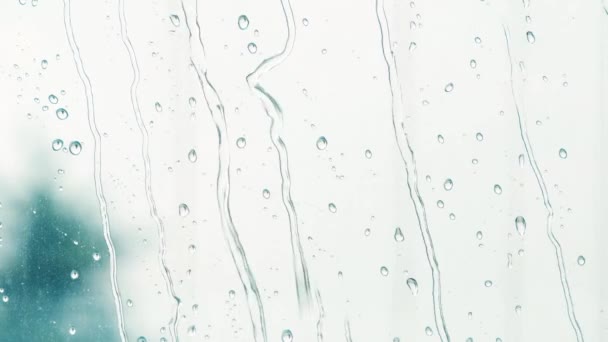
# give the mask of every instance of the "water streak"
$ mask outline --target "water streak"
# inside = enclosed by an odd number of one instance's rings
[[[317,342],[323,342],[323,323],[325,316],[325,312],[320,292],[317,289],[316,294],[316,300],[318,308],[319,314],[316,326],[317,332]]]
[[[380,29],[382,52],[387,68],[392,103],[391,107],[394,132],[401,158],[405,167],[409,195],[413,203],[419,227],[425,247],[426,256],[431,269],[432,281],[433,308],[435,323],[441,341],[451,341],[446,326],[441,299],[441,291],[440,272],[429,228],[424,204],[418,188],[418,179],[414,153],[411,147],[402,117],[403,104],[401,90],[395,56],[391,46],[390,33],[383,0],[376,0],[376,15]]]
[[[179,323],[181,300],[176,294],[170,270],[166,262],[166,255],[167,249],[165,235],[165,227],[163,222],[159,215],[152,190],[152,185],[151,164],[149,150],[149,135],[142,116],[138,100],[137,93],[140,77],[140,72],[136,55],[134,49],[127,32],[127,24],[124,6],[124,0],[119,0],[119,16],[122,41],[128,53],[133,73],[133,78],[130,87],[130,96],[132,107],[142,139],[142,144],[141,153],[144,165],[145,183],[145,188],[146,196],[150,213],[156,223],[159,240],[159,250],[158,254],[159,264],[168,294],[172,297],[175,303],[175,308],[169,323],[169,330],[172,340],[179,341],[178,328]]]
[[[192,11],[187,11],[183,0],[181,4],[189,37],[189,41],[191,54],[190,61],[193,66],[206,103],[216,127],[218,136],[218,158],[219,162],[217,180],[217,198],[223,232],[240,279],[243,286],[251,319],[254,341],[267,341],[266,325],[261,297],[252,271],[249,265],[244,248],[241,242],[230,212],[230,152],[227,143],[227,127],[224,107],[218,93],[209,80],[207,74],[207,69],[205,53],[198,16],[198,2],[194,0],[195,5],[194,20],[196,27],[194,36],[190,23],[192,19]]]
[[[348,318],[346,318],[344,322],[344,324],[345,338],[346,342],[353,342],[351,333],[350,322]]]
[[[70,0],[64,0],[64,24],[67,38],[79,76],[85,90],[87,117],[90,132],[93,138],[94,156],[94,170],[95,190],[99,205],[102,222],[104,239],[107,246],[110,258],[110,277],[120,337],[123,342],[128,341],[124,320],[120,291],[117,280],[117,264],[115,248],[112,239],[107,204],[103,190],[101,175],[102,168],[101,159],[101,136],[98,129],[95,116],[94,101],[94,97],[91,82],[85,70],[79,48],[76,42],[71,20],[71,5]]]
[[[511,93],[518,120],[519,130],[520,136],[524,145],[525,151],[541,192],[546,212],[546,231],[549,239],[555,250],[560,277],[561,285],[566,303],[569,320],[575,333],[578,342],[583,342],[584,340],[580,326],[575,315],[574,306],[569,287],[563,256],[562,248],[553,231],[553,222],[554,212],[550,200],[546,184],[534,155],[529,137],[525,118],[521,112],[517,99],[513,78],[514,68],[510,45],[510,34],[508,28],[503,25],[503,29],[510,66],[510,83]]]
[[[278,154],[281,184],[282,201],[288,216],[290,231],[290,237],[295,280],[299,308],[301,313],[307,311],[311,302],[311,289],[308,271],[299,233],[297,213],[291,195],[291,179],[290,175],[287,148],[282,138],[283,112],[280,106],[273,96],[262,87],[260,80],[263,75],[284,62],[294,48],[296,31],[294,15],[289,0],[281,0],[282,9],[287,26],[287,38],[282,51],[262,61],[253,72],[246,76],[246,80],[251,90],[261,101],[265,111],[271,122],[269,131],[271,140]]]

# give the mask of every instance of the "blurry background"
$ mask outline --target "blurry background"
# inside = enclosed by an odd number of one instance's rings
[[[192,62],[188,28],[195,30],[195,1],[179,0],[125,0],[126,25],[141,74],[136,92],[149,140],[151,191],[165,229],[166,263],[180,304],[177,334],[182,341],[252,341],[261,321],[249,312],[259,310],[238,276],[222,225],[217,197],[219,152],[230,157],[230,212],[259,291],[268,341],[440,341],[434,314],[432,277],[393,127],[389,83],[375,1],[291,1],[295,22],[293,51],[280,65],[264,74],[259,83],[279,104],[284,122],[278,129],[287,149],[293,202],[311,285],[311,307],[301,311],[297,300],[288,213],[283,203],[279,159],[270,135],[270,120],[258,95],[244,79],[265,59],[281,52],[287,38],[286,18],[280,0],[198,0],[198,17],[205,54],[192,54],[196,64],[204,57],[209,79],[224,104],[227,135],[222,137],[225,151],[218,151],[218,134]],[[553,232],[560,243],[575,314],[585,341],[608,341],[606,219],[608,112],[608,10],[602,1],[387,1],[383,4],[399,76],[394,82],[402,89],[404,127],[416,159],[419,186],[441,276],[441,295],[444,320],[451,341],[578,341],[567,310],[554,247],[546,233],[546,209],[520,134],[514,98],[527,124],[527,132],[554,211]],[[94,141],[87,118],[87,97],[74,60],[64,22],[64,3],[59,0],[7,0],[0,3],[0,230],[0,341],[121,341],[110,275],[110,256],[104,237],[94,175]],[[121,37],[118,0],[73,1],[71,5],[71,25],[92,89],[101,144],[101,177],[116,256],[117,281],[126,334],[131,341],[170,341],[176,303],[167,290],[159,260],[159,233],[147,200],[141,134],[131,102],[132,65]],[[525,232],[516,228],[516,217],[525,218]],[[510,59],[503,30],[509,29]]]

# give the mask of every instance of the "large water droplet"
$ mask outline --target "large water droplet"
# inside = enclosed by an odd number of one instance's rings
[[[527,39],[530,44],[534,44],[535,43],[535,39],[536,39],[534,34],[532,33],[534,32],[528,31],[526,34]]]
[[[180,19],[177,15],[173,14],[171,15],[170,16],[170,20],[172,24],[176,27],[179,27],[180,25]]]
[[[516,229],[518,233],[522,236],[524,236],[526,228],[526,223],[525,218],[521,216],[517,216],[515,220]]]
[[[81,153],[82,147],[81,143],[77,141],[72,141],[69,146],[69,150],[72,155],[77,155]]]
[[[137,338],[137,342],[147,342],[147,339],[143,336],[141,336]]]
[[[445,180],[444,184],[444,188],[447,192],[448,191],[452,190],[453,186],[453,181],[449,178]]]
[[[449,83],[445,86],[444,91],[449,93],[450,92],[454,89],[454,84],[450,82],[451,83]]]
[[[178,208],[179,215],[182,217],[184,217],[188,215],[190,211],[188,205],[184,204],[186,203],[181,203]]]
[[[281,337],[282,342],[292,342],[293,340],[293,335],[291,331],[292,330],[287,329],[283,331]]]
[[[563,148],[562,147],[559,151],[559,157],[563,159],[566,159],[568,155],[567,151]]]
[[[56,111],[56,115],[58,119],[63,120],[67,119],[69,115],[69,113],[63,108],[58,108]]]
[[[395,229],[394,236],[395,241],[400,242],[404,241],[404,236],[400,227],[396,227]]]
[[[319,137],[316,143],[317,148],[320,150],[324,150],[327,146],[328,143],[325,137],[324,136],[320,136],[322,137]]]
[[[243,137],[241,137],[237,139],[236,144],[238,148],[243,149],[246,145],[246,139]]]
[[[410,290],[412,294],[412,295],[416,296],[418,293],[418,284],[416,279],[412,278],[408,278],[406,281],[406,283]]]
[[[48,98],[49,102],[53,104],[57,104],[58,102],[58,98],[54,95],[52,94],[48,96]]]
[[[52,147],[53,151],[60,151],[63,146],[63,140],[59,139],[54,139],[52,143]]]
[[[197,160],[197,153],[195,149],[191,149],[188,154],[188,160],[193,163],[195,163]]]
[[[240,15],[238,19],[238,27],[242,30],[244,30],[248,28],[249,24],[249,20],[247,16],[245,15]]]

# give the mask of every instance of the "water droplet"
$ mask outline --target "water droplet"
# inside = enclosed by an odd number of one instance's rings
[[[171,15],[170,16],[170,20],[172,24],[176,27],[179,27],[180,25],[180,19],[177,15],[173,14]]]
[[[525,218],[521,216],[517,216],[515,220],[516,229],[520,236],[524,236],[526,228],[526,223]]]
[[[372,153],[369,149],[365,151],[365,156],[367,159],[371,159],[372,157]]]
[[[79,278],[79,272],[76,270],[72,270],[70,274],[71,279],[75,280]]]
[[[7,303],[9,301],[9,297],[7,295],[3,295],[2,297],[2,301],[5,303]]]
[[[137,342],[147,342],[147,339],[143,336],[141,336],[137,338]]]
[[[307,18],[303,18],[302,20],[302,24],[305,26],[308,26],[309,24],[309,20]]]
[[[444,184],[444,188],[447,192],[448,191],[452,190],[453,186],[453,181],[449,178],[445,180]]]
[[[455,220],[456,218],[455,214],[454,213],[450,213],[449,215],[449,219],[451,220]]]
[[[188,246],[188,251],[192,254],[194,254],[196,251],[196,246],[192,244]]]
[[[54,139],[52,143],[52,147],[53,151],[60,151],[63,146],[63,141],[60,139]]]
[[[195,163],[197,160],[197,153],[195,149],[191,149],[188,154],[188,160],[193,163]]]
[[[586,261],[586,259],[582,255],[578,257],[577,260],[578,265],[582,266],[585,265]]]
[[[94,261],[99,261],[101,257],[100,253],[96,252],[95,251],[92,255]]]
[[[520,154],[518,158],[519,166],[523,168],[525,164],[525,158],[523,154]]]
[[[133,301],[130,299],[127,300],[127,305],[128,307],[132,307],[133,305]]]
[[[396,227],[398,228],[395,228],[394,237],[395,241],[400,242],[404,241],[404,236],[400,227]]]
[[[189,99],[189,103],[190,107],[194,108],[195,107],[196,107],[197,102],[195,98],[194,97],[190,97]]]
[[[441,134],[437,136],[437,141],[441,144],[445,143],[444,142],[444,138]]]
[[[243,137],[241,137],[237,139],[236,144],[239,149],[243,149],[246,145],[246,139]]]
[[[521,313],[521,309],[522,309],[521,305],[516,305],[515,308],[516,315],[517,314],[519,315]]]
[[[475,69],[477,65],[477,63],[475,59],[471,59],[470,62],[470,67],[473,69]]]
[[[68,333],[71,335],[75,335],[76,333],[76,328],[72,326],[70,328],[69,326]]]
[[[417,48],[417,46],[416,42],[411,42],[409,46],[409,51],[412,52]]]
[[[158,112],[162,112],[163,108],[161,104],[158,102],[156,102],[155,105],[155,110]]]
[[[485,287],[491,287],[493,284],[491,280],[486,280],[484,283]]]
[[[69,150],[72,155],[77,155],[81,153],[82,147],[81,143],[77,141],[72,141],[69,146]]]
[[[188,327],[187,334],[190,336],[195,336],[197,331],[196,330],[196,326],[192,325],[193,326]]]
[[[57,104],[58,102],[58,98],[54,95],[52,94],[48,96],[48,98],[49,102],[53,104]]]
[[[370,235],[371,234],[371,230],[368,228],[364,230],[364,234],[366,237]]]
[[[425,332],[427,336],[432,336],[433,334],[433,330],[429,327],[428,326],[425,328]]]
[[[236,298],[235,297],[235,292],[234,290],[230,290],[228,294],[229,294],[229,298],[232,299]]]
[[[255,54],[257,51],[257,45],[254,43],[252,42],[247,45],[247,47],[248,51],[252,54]]]
[[[568,154],[566,150],[563,148],[562,147],[559,151],[559,157],[562,159],[566,159]]]
[[[528,31],[526,34],[527,39],[530,44],[534,44],[535,43],[535,39],[536,39],[534,34],[532,33],[534,32]]]
[[[480,44],[481,44],[482,41],[480,37],[475,37],[474,39],[475,43]]]
[[[242,30],[244,30],[248,28],[249,24],[249,20],[247,16],[245,15],[240,15],[238,19],[238,27]]]
[[[322,137],[319,137],[316,143],[317,148],[320,150],[324,150],[327,146],[328,143],[325,137],[324,136],[320,136]]]
[[[283,331],[281,337],[282,342],[292,342],[293,340],[293,335],[291,331],[292,330],[287,329]]]
[[[477,134],[476,132],[476,139],[479,141],[483,141],[484,138],[482,133],[478,132]]]
[[[263,198],[268,199],[270,198],[270,191],[268,189],[264,189],[262,193],[263,197]]]
[[[337,208],[334,203],[329,203],[328,208],[331,213],[335,213],[337,212]]]
[[[58,108],[56,111],[56,115],[58,119],[63,120],[67,119],[69,115],[69,113],[63,108]]]
[[[388,276],[389,272],[387,268],[384,266],[383,265],[380,269],[380,271],[381,275],[385,277]]]
[[[48,66],[48,62],[47,60],[43,60],[42,59],[41,64],[42,69],[46,69]]]
[[[437,207],[440,208],[444,208],[444,202],[442,200],[438,200],[437,203]]]
[[[410,290],[412,294],[412,295],[416,296],[418,292],[418,284],[416,279],[412,278],[408,278],[406,281],[406,283]]]
[[[450,92],[454,89],[454,84],[450,82],[451,83],[449,83],[445,86],[444,91],[449,93]]]
[[[178,208],[179,216],[184,217],[188,215],[190,211],[188,205],[184,204],[186,203],[181,203]]]
[[[494,193],[500,195],[502,193],[502,189],[500,185],[496,184],[494,186]]]

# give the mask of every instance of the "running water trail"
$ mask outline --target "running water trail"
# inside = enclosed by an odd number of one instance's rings
[[[566,303],[569,320],[575,333],[578,342],[583,342],[584,340],[581,329],[575,315],[574,306],[569,287],[567,277],[563,256],[562,248],[553,231],[553,222],[554,212],[549,197],[546,184],[534,155],[529,137],[525,118],[522,114],[520,110],[515,91],[513,76],[514,71],[513,60],[510,47],[510,34],[508,28],[503,25],[503,29],[510,66],[510,81],[511,93],[514,105],[517,115],[520,135],[523,142],[528,160],[540,189],[547,214],[546,219],[546,229],[548,237],[552,244],[555,250],[560,277],[561,285]]]
[[[300,313],[307,311],[311,303],[311,290],[308,269],[303,250],[299,233],[297,213],[291,195],[291,179],[290,175],[287,149],[281,135],[283,120],[283,113],[281,107],[272,95],[261,86],[260,81],[263,75],[284,62],[288,57],[293,49],[296,31],[294,15],[289,0],[281,0],[282,9],[287,26],[287,37],[284,48],[281,52],[262,61],[253,72],[246,76],[246,81],[251,91],[260,99],[267,115],[271,120],[270,129],[270,138],[278,154],[281,184],[282,201],[288,216],[290,231],[290,237],[297,296]]]
[[[344,322],[345,338],[346,342],[352,342],[352,339],[350,326],[350,322],[348,318],[346,318]]]
[[[89,129],[94,140],[94,169],[95,189],[100,208],[100,212],[102,219],[103,233],[110,257],[110,266],[111,284],[118,324],[118,328],[121,339],[124,342],[128,340],[125,328],[120,292],[117,280],[117,265],[115,249],[111,235],[107,204],[103,191],[101,176],[101,136],[98,129],[95,117],[94,102],[94,97],[91,82],[84,68],[80,51],[75,39],[71,21],[71,17],[70,0],[64,0],[64,23],[67,37],[79,77],[83,85],[85,91],[87,115]]]
[[[194,68],[206,103],[216,127],[218,136],[218,157],[219,161],[217,181],[217,198],[223,232],[240,279],[243,286],[251,319],[254,337],[254,341],[267,341],[266,325],[261,297],[255,279],[248,262],[245,251],[231,216],[229,201],[230,197],[230,152],[227,143],[227,128],[224,107],[216,90],[210,82],[207,75],[207,68],[204,47],[202,40],[200,26],[198,20],[198,2],[194,0],[195,4],[194,20],[196,25],[195,36],[190,26],[192,11],[187,11],[183,1],[181,1],[181,5],[189,35],[189,41],[191,53],[190,61]]]
[[[323,342],[323,321],[325,317],[325,313],[323,304],[320,292],[317,289],[316,294],[316,300],[319,312],[319,314],[316,326],[317,332],[317,342]]]
[[[166,262],[166,250],[165,227],[163,222],[158,213],[154,197],[152,191],[152,185],[151,164],[149,152],[149,135],[143,120],[137,96],[137,92],[140,78],[140,72],[136,55],[134,49],[127,32],[127,24],[124,6],[124,0],[119,0],[119,16],[122,41],[128,53],[133,73],[133,78],[130,87],[130,96],[132,107],[142,139],[142,147],[141,152],[144,165],[145,183],[145,188],[146,196],[150,213],[156,223],[159,239],[159,248],[158,257],[162,275],[165,282],[167,293],[172,297],[175,302],[175,309],[169,324],[169,329],[170,335],[173,341],[179,341],[178,329],[181,300],[176,294],[175,289],[169,268]]]
[[[387,68],[392,102],[391,107],[394,132],[400,154],[405,167],[409,195],[413,203],[424,245],[427,258],[432,274],[432,286],[433,308],[435,323],[441,341],[450,341],[445,321],[441,299],[440,271],[428,225],[425,207],[418,188],[418,179],[414,153],[411,147],[402,117],[403,105],[401,90],[395,57],[391,47],[390,33],[383,0],[376,0],[376,15],[380,29],[382,52]]]

